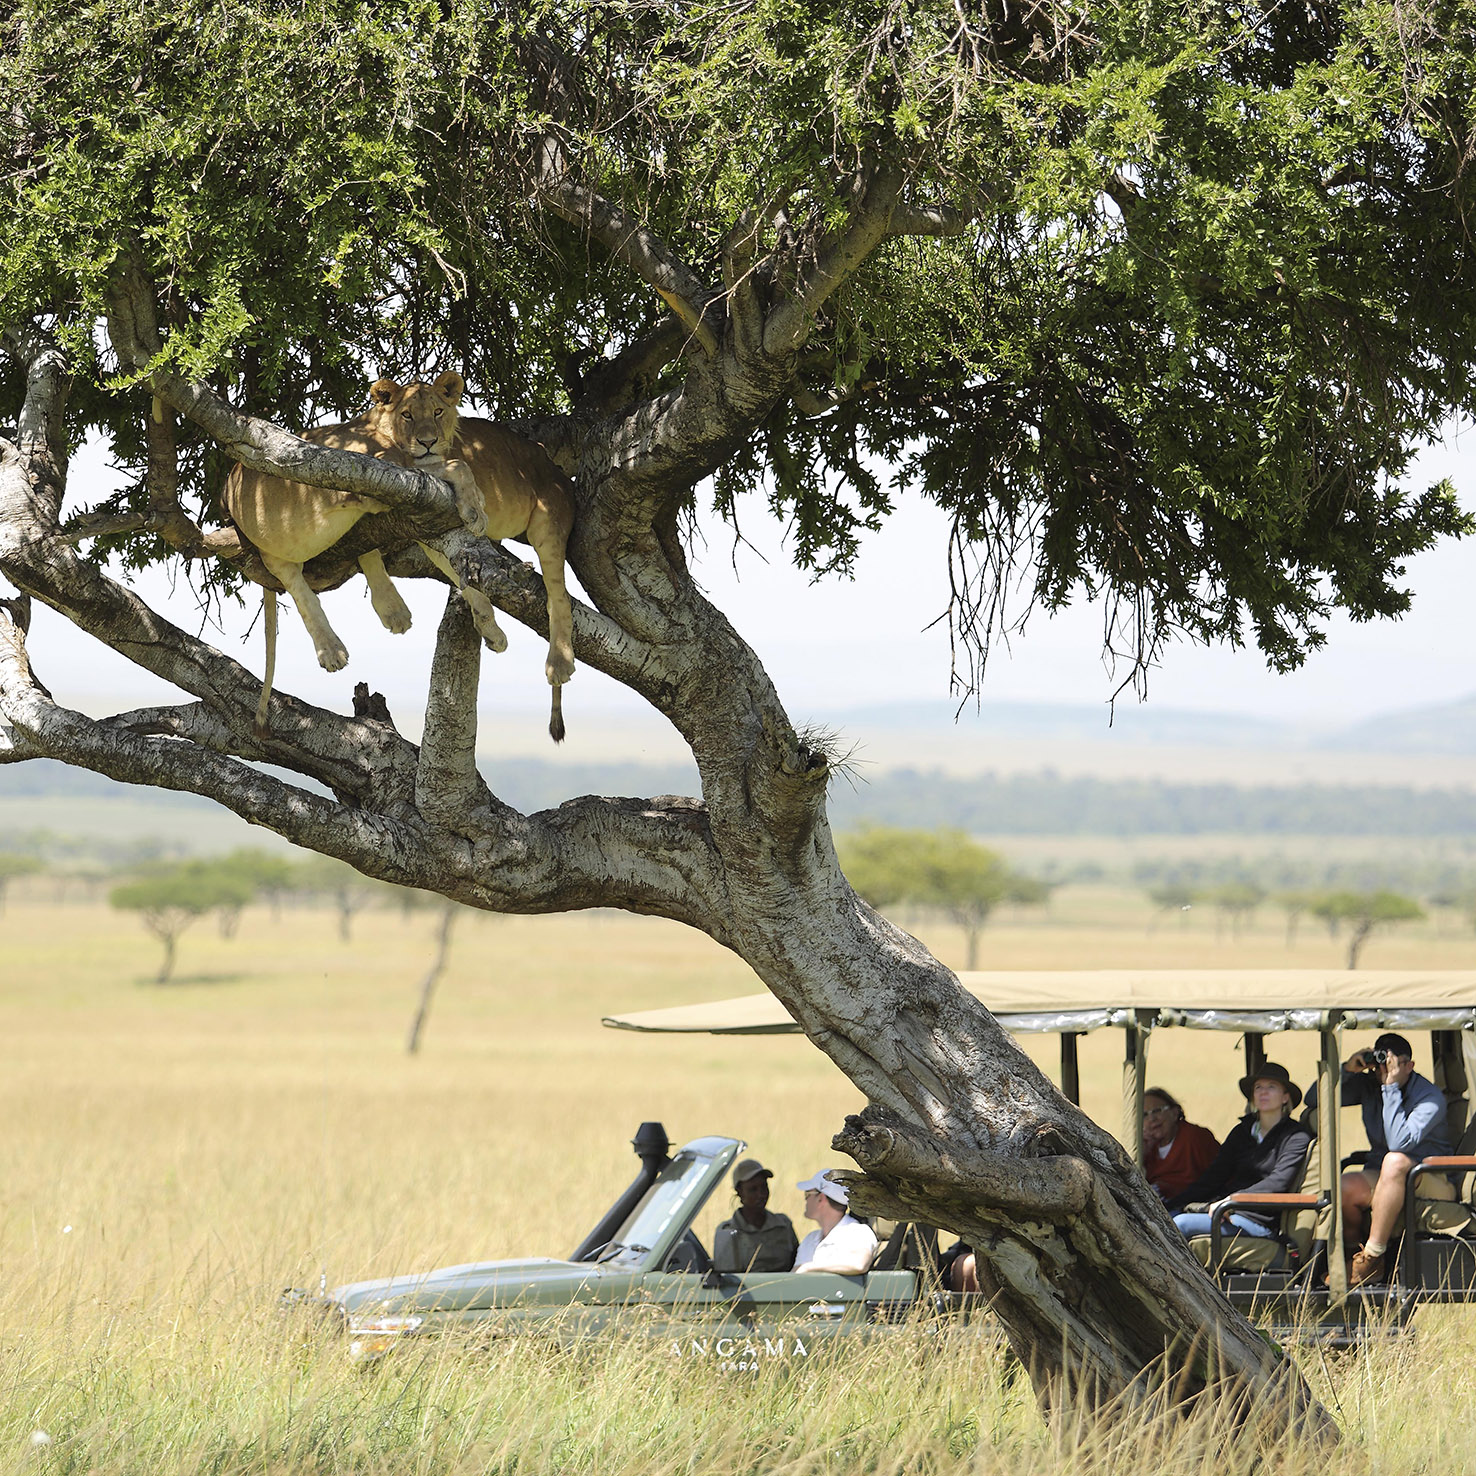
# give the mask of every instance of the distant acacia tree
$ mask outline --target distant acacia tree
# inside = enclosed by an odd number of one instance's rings
[[[874,906],[885,907],[902,900],[939,910],[963,930],[966,944],[966,969],[977,969],[980,934],[993,912],[1002,902],[1041,903],[1050,895],[1046,884],[1011,870],[1001,855],[977,843],[961,830],[923,831],[874,826],[841,840],[840,853],[843,868],[855,891]]]
[[[1275,899],[1277,905],[1286,913],[1286,927],[1285,942],[1288,949],[1294,947],[1301,917],[1311,909],[1318,899],[1318,894],[1312,892],[1291,890],[1278,893]]]
[[[1196,890],[1182,883],[1165,883],[1147,889],[1147,895],[1155,910],[1149,925],[1149,932],[1153,931],[1164,916],[1177,913],[1183,926],[1188,920],[1188,914],[1199,894]]]
[[[238,877],[252,888],[254,894],[266,897],[274,919],[280,915],[282,894],[293,884],[294,864],[285,856],[258,848],[239,848],[219,858],[214,864],[221,870]]]
[[[456,917],[461,910],[460,904],[447,900],[442,903],[435,938],[435,952],[419,989],[416,1008],[407,1037],[406,1048],[408,1054],[415,1054],[418,1050],[435,989],[444,972],[449,959],[452,932]]]
[[[930,832],[883,826],[867,826],[837,838],[838,855],[847,880],[858,896],[876,909],[889,908],[913,895],[921,865],[921,852],[927,845]]]
[[[1215,888],[1211,894],[1211,898],[1221,919],[1228,922],[1232,939],[1238,938],[1242,929],[1254,914],[1267,895],[1265,890],[1256,884],[1247,882],[1230,882]]]
[[[1350,926],[1347,968],[1357,969],[1361,950],[1375,928],[1424,918],[1426,914],[1416,901],[1404,895],[1385,890],[1368,892],[1339,891],[1326,894],[1313,904],[1312,913],[1327,921],[1331,931],[1344,922]]]
[[[238,908],[248,902],[255,891],[248,882],[208,863],[194,862],[162,868],[152,874],[114,888],[108,897],[113,908],[138,912],[147,928],[164,944],[164,955],[156,983],[167,983],[174,968],[177,940],[181,933],[202,915],[216,908]]]
[[[337,913],[339,935],[342,942],[351,943],[353,918],[370,903],[375,894],[384,890],[382,885],[342,861],[330,857],[318,856],[300,863],[293,873],[292,882],[296,890],[327,898]]]
[[[19,877],[39,873],[43,868],[43,862],[35,856],[8,852],[0,852],[0,912],[4,909],[10,882]]]

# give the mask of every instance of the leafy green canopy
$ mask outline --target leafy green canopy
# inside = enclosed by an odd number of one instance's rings
[[[255,897],[256,885],[226,862],[189,862],[161,868],[151,874],[113,888],[109,895],[110,904],[117,909],[149,913],[168,912],[194,917],[218,907],[243,907]]]
[[[843,868],[854,889],[873,906],[883,908],[902,902],[937,907],[959,917],[985,917],[1001,902],[1039,903],[1048,899],[1048,889],[1034,878],[1011,871],[1001,855],[971,840],[965,832],[949,829],[930,831],[872,826],[840,838],[839,847]]]
[[[955,515],[954,607],[976,651],[1009,622],[1012,562],[1036,556],[1024,602],[1057,606],[1082,586],[1113,601],[1109,635],[1141,661],[1169,634],[1256,640],[1278,667],[1299,662],[1332,604],[1363,618],[1404,610],[1401,560],[1465,525],[1447,486],[1412,494],[1397,486],[1414,444],[1453,410],[1475,410],[1476,315],[1469,211],[1476,35],[1473,0],[957,5],[951,0],[753,0],[749,3],[405,1],[392,7],[234,0],[20,0],[0,35],[0,326],[55,312],[79,357],[74,433],[102,432],[124,466],[142,467],[142,397],[124,393],[97,329],[107,275],[122,249],[137,247],[164,292],[169,361],[290,425],[359,407],[365,375],[458,366],[493,414],[522,418],[578,409],[583,369],[651,328],[665,311],[652,292],[583,232],[538,209],[529,184],[539,136],[553,125],[584,180],[642,220],[705,280],[720,285],[723,240],[744,220],[757,220],[755,278],[769,292],[845,214],[860,173],[897,168],[907,208],[956,207],[972,220],[959,234],[891,238],[830,297],[776,407],[714,472],[718,506],[761,488],[807,566],[842,568],[902,489],[916,489]],[[184,482],[208,520],[223,467],[199,441],[187,445]],[[14,412],[21,388],[11,368],[0,377],[0,419]],[[123,540],[133,561],[166,556],[148,534]],[[688,367],[679,357],[647,389],[676,389]]]

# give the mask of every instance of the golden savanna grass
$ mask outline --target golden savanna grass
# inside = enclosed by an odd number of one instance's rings
[[[430,948],[431,914],[362,913],[346,946],[327,912],[249,910],[231,942],[204,922],[182,940],[178,983],[153,987],[157,947],[133,919],[93,906],[55,904],[38,884],[0,915],[3,1143],[0,1156],[0,1469],[42,1472],[836,1472],[840,1471],[1234,1473],[1262,1459],[1210,1414],[1188,1426],[1130,1413],[1082,1427],[1067,1417],[1048,1427],[994,1338],[914,1330],[799,1368],[776,1365],[741,1383],[640,1340],[609,1339],[571,1354],[521,1340],[477,1350],[438,1340],[368,1376],[347,1367],[340,1344],[305,1341],[274,1310],[278,1291],[481,1258],[567,1253],[635,1170],[627,1142],[639,1121],[659,1118],[676,1141],[708,1131],[743,1136],[776,1172],[775,1203],[799,1217],[793,1180],[836,1160],[827,1143],[858,1093],[802,1039],[645,1038],[601,1029],[602,1014],[748,993],[756,982],[735,958],[678,926],[605,914],[541,920],[464,915],[419,1057],[404,1054],[404,1035]],[[1308,1374],[1350,1435],[1336,1468],[1391,1473],[1476,1470],[1476,1435],[1466,1429],[1476,1351],[1476,1313],[1421,1313],[1416,1335],[1353,1355],[1303,1355]],[[1062,893],[1049,917],[1004,917],[987,935],[988,967],[1336,964],[1336,944],[1309,929],[1289,956],[1274,916],[1233,944],[1201,916],[1147,930],[1148,913],[1124,893]],[[1182,1093],[1198,1118],[1223,1131],[1235,1110],[1240,1055],[1235,1037],[1161,1032],[1151,1074]],[[1428,925],[1371,944],[1370,966],[1465,966],[1472,935]],[[1087,1108],[1110,1126],[1119,1120],[1118,1039],[1103,1031],[1083,1051]],[[1276,1041],[1271,1052],[1306,1077],[1310,1040]],[[1328,1456],[1286,1449],[1269,1469],[1324,1470]],[[947,962],[962,962],[957,935],[919,928]],[[1050,1064],[1054,1039],[1030,1046]]]

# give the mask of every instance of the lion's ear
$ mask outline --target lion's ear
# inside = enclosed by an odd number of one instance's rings
[[[465,382],[461,375],[453,371],[445,371],[435,379],[432,387],[453,406],[459,403],[465,391]]]
[[[400,392],[400,387],[396,381],[387,377],[376,380],[371,386],[369,391],[371,402],[377,405],[384,406],[390,404]]]

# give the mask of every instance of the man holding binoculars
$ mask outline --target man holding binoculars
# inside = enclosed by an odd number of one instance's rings
[[[1370,1147],[1364,1167],[1345,1172],[1340,1183],[1348,1245],[1356,1244],[1366,1223],[1367,1231],[1364,1246],[1352,1258],[1348,1280],[1355,1286],[1384,1276],[1386,1251],[1403,1212],[1407,1178],[1413,1166],[1424,1158],[1450,1153],[1445,1097],[1433,1083],[1413,1070],[1412,1047],[1405,1037],[1388,1032],[1378,1037],[1372,1048],[1356,1050],[1343,1065],[1340,1096],[1342,1106],[1360,1105]],[[1443,1175],[1429,1174],[1416,1181],[1420,1197],[1455,1199],[1454,1189]],[[1308,1106],[1316,1106],[1316,1086],[1307,1095]]]

